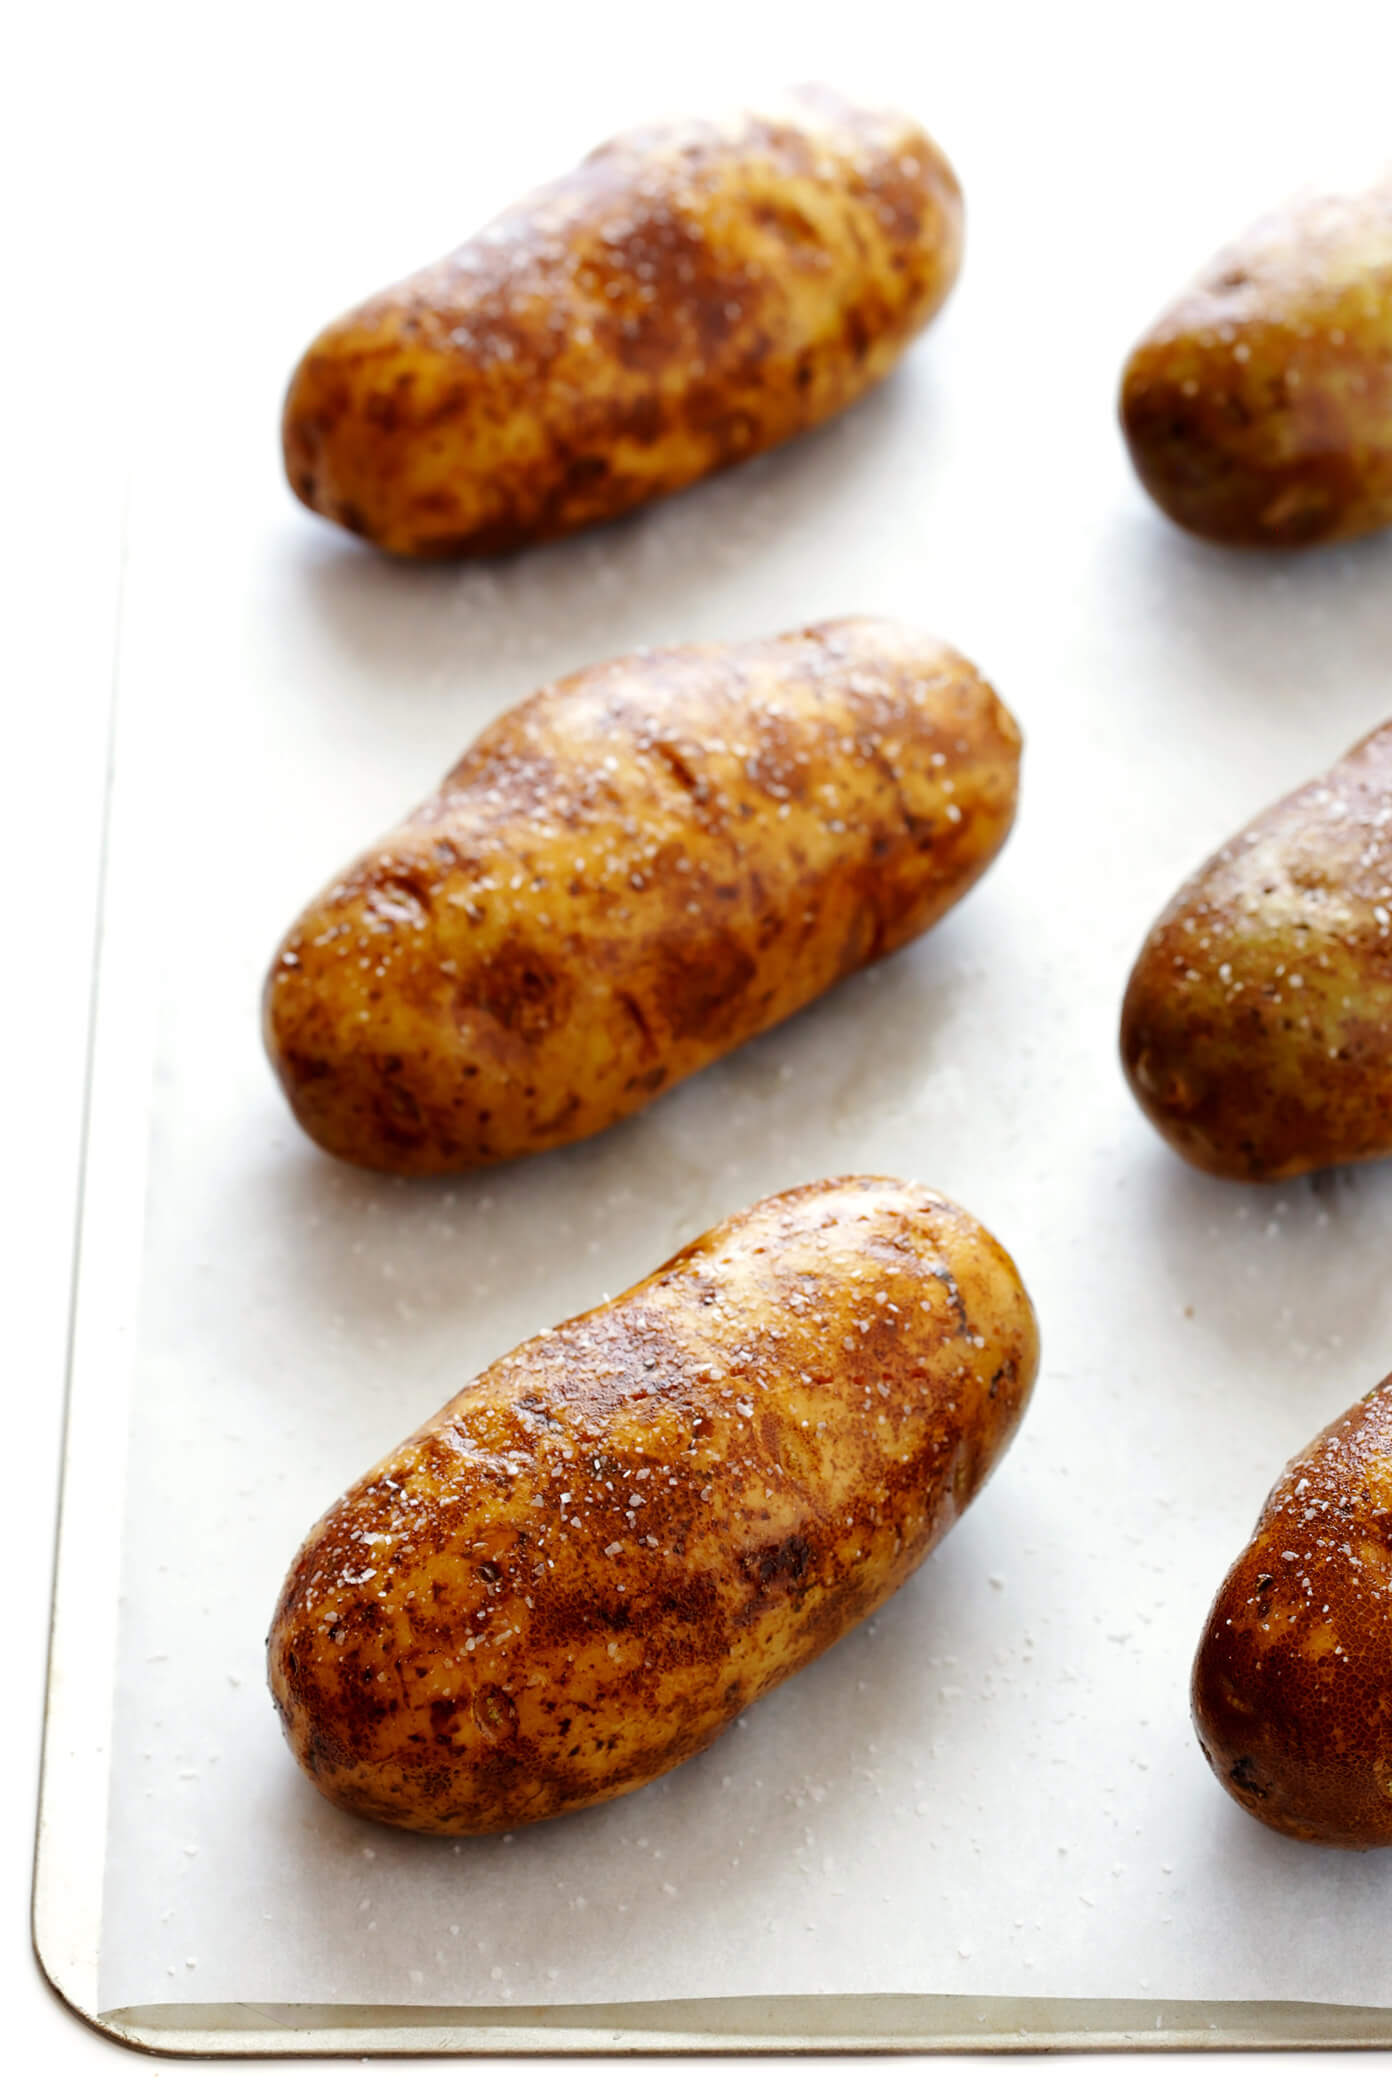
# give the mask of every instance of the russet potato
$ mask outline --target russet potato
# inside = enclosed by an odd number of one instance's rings
[[[323,1794],[348,1810],[426,1833],[475,1836],[538,1821],[632,1791],[703,1749],[748,1706],[827,1648],[899,1587],[970,1502],[1012,1436],[1035,1377],[1039,1343],[1031,1305],[1011,1259],[976,1220],[931,1191],[893,1179],[849,1176],[778,1194],[712,1229],[623,1296],[526,1342],[484,1372],[330,1507],[294,1559],[269,1634],[269,1681],[293,1755]]]
[[[307,350],[290,384],[283,415],[284,460],[291,487],[309,507],[390,552],[419,557],[497,553],[610,519],[816,426],[882,378],[950,291],[960,261],[963,205],[954,175],[938,148],[909,117],[854,106],[826,89],[805,89],[775,113],[653,126],[620,136],[509,211],[451,255],[363,304],[325,329]]]
[[[1202,1636],[1193,1674],[1193,1714],[1204,1753],[1230,1795],[1266,1825],[1300,1839],[1357,1848],[1392,1845],[1392,1380],[1390,1376],[1343,1415],[1290,1464],[1266,1503],[1253,1537],[1219,1591]]]
[[[330,1153],[401,1174],[450,1172],[540,1151],[599,1131],[930,926],[967,890],[1000,849],[1014,817],[1020,742],[1013,719],[972,666],[945,646],[881,620],[845,620],[746,645],[674,647],[595,666],[541,691],[488,726],[435,795],[335,881],[298,919],[272,964],[264,1003],[269,1053],[301,1126]]]
[[[1365,534],[1392,525],[1392,181],[1392,174],[1364,194],[1312,198],[1269,215],[1220,255],[1142,339],[1125,366],[1120,415],[1134,465],[1148,492],[1173,521],[1201,536],[1240,547],[1297,547]]]
[[[1214,1174],[1261,1182],[1392,1154],[1392,723],[1373,731],[1333,767],[1268,810],[1210,860],[1177,894],[1150,931],[1130,978],[1122,1014],[1122,1057],[1134,1094],[1156,1127],[1188,1161]]]

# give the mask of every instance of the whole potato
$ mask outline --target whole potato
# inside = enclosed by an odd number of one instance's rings
[[[856,107],[825,89],[804,89],[774,114],[643,128],[619,137],[499,218],[459,250],[335,321],[309,347],[290,384],[283,420],[285,465],[293,489],[309,507],[391,552],[415,556],[492,554],[609,519],[786,440],[842,409],[883,376],[949,293],[960,263],[963,206],[954,174],[933,142],[906,116]]]
[[[1390,1376],[1317,1438],[1286,1470],[1265,1505],[1252,1540],[1227,1577],[1204,1628],[1193,1674],[1193,1714],[1204,1754],[1230,1794],[1261,1822],[1296,1838],[1357,1848],[1392,1844],[1392,1381]]]
[[[1011,716],[971,666],[944,646],[885,622],[851,619],[756,643],[653,651],[588,669],[542,691],[489,726],[434,795],[302,913],[271,967],[264,1006],[268,1048],[300,1125],[334,1155],[406,1174],[460,1170],[570,1142],[603,1128],[928,927],[975,881],[1003,843],[1014,816],[1020,739]]]
[[[1126,363],[1120,413],[1133,461],[1144,486],[1172,520],[1202,536],[1232,545],[1294,547],[1363,534],[1392,524],[1392,175],[1364,195],[1309,200],[1269,216],[1216,258],[1197,282],[1148,332]]]
[[[974,1219],[929,1190],[888,1178],[849,1177],[786,1191],[715,1227],[621,1297],[524,1343],[486,1371],[339,1499],[312,1531],[288,1573],[269,1637],[269,1681],[293,1754],[323,1794],[350,1811],[429,1833],[472,1836],[535,1822],[632,1791],[700,1751],[755,1700],[804,1666],[896,1590],[972,1499],[1011,1437],[1037,1373],[1034,1313],[1010,1257]]]
[[[1392,1154],[1392,722],[1373,732],[1330,770],[1273,806],[1210,860],[1176,895],[1149,933],[1131,976],[1122,1014],[1122,1056],[1135,1097],[1155,1125],[1185,1158],[1208,1172],[1258,1182]]]

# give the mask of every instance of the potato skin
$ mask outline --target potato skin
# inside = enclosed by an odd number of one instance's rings
[[[1149,331],[1126,363],[1121,392],[1121,419],[1133,462],[1146,489],[1172,520],[1200,536],[1235,546],[1292,548],[1365,534],[1392,525],[1392,181],[1392,175],[1361,196],[1310,199],[1268,216],[1213,261],[1196,283]]]
[[[1014,1431],[1036,1375],[1039,1342],[1031,1305],[1009,1256],[975,1220],[933,1192],[892,1178],[848,1177],[785,1191],[713,1228],[620,1298],[524,1343],[485,1372],[337,1501],[308,1537],[288,1575],[269,1637],[269,1680],[294,1756],[325,1796],[351,1811],[432,1834],[480,1835],[552,1817],[635,1789],[706,1747],[746,1707],[823,1651],[899,1587],[975,1495]]]
[[[1010,713],[959,654],[890,623],[853,619],[738,647],[696,646],[642,654],[581,671],[501,716],[474,744],[437,793],[302,913],[271,967],[264,1004],[267,1046],[300,1125],[332,1154],[402,1174],[457,1171],[571,1142],[612,1124],[746,1039],[780,1021],[842,977],[921,933],[967,890],[1002,845],[1014,817],[1020,740]]]
[[[1295,1838],[1355,1848],[1392,1845],[1392,1381],[1389,1376],[1294,1459],[1268,1498],[1252,1540],[1227,1577],[1205,1625],[1193,1673],[1193,1712],[1204,1754],[1231,1795],[1261,1822]]]
[[[1177,894],[1150,932],[1130,978],[1122,1014],[1121,1054],[1134,1095],[1152,1122],[1183,1157],[1206,1172],[1251,1181],[1268,1181],[1392,1154],[1392,726],[1391,722],[1372,732],[1329,771],[1277,803],[1217,854]]]
[[[826,89],[801,89],[780,113],[636,129],[599,148],[571,173],[528,197],[447,258],[377,296],[328,327],[308,349],[290,384],[282,426],[288,480],[304,504],[390,552],[423,558],[498,553],[607,520],[775,445],[837,413],[883,376],[949,293],[960,263],[963,204],[954,174],[935,144],[906,116],[856,107]]]

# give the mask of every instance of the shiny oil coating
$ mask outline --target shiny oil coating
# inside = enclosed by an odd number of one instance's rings
[[[481,1834],[549,1817],[635,1789],[705,1747],[749,1704],[802,1667],[895,1591],[970,1501],[1012,1435],[1035,1376],[1039,1343],[1031,1306],[1010,1258],[977,1222],[931,1191],[887,1178],[849,1177],[786,1191],[715,1227],[622,1297],[523,1344],[484,1373],[336,1503],[308,1537],[283,1588],[269,1640],[269,1680],[292,1751],[322,1792],[339,1805],[391,1823],[439,1834]]]
[[[1193,1675],[1193,1714],[1206,1757],[1230,1793],[1262,1822],[1294,1837],[1358,1848],[1392,1844],[1392,1381],[1389,1376],[1292,1462],[1267,1501],[1253,1538],[1221,1589],[1204,1630]]]
[[[1131,975],[1122,1016],[1122,1055],[1133,1092],[1153,1123],[1187,1160],[1213,1174],[1264,1181],[1392,1154],[1392,727],[1391,723],[1374,731],[1328,772],[1281,801],[1225,847],[1181,890],[1152,928]]]
[[[309,906],[282,946],[268,979],[264,1020],[270,1053],[300,1124],[330,1152],[367,1166],[410,1174],[464,1169],[573,1141],[633,1113],[666,1088],[799,1008],[841,977],[922,932],[965,892],[1002,845],[1014,815],[1020,742],[1011,716],[967,661],[937,642],[877,620],[849,620],[738,647],[690,647],[637,655],[583,671],[504,714],[473,744],[439,792]]]
[[[772,446],[838,412],[884,375],[949,292],[960,262],[963,206],[952,169],[918,126],[901,114],[857,108],[824,88],[795,93],[781,112],[637,129],[600,148],[571,173],[527,198],[446,259],[382,293],[326,329],[309,348],[291,382],[282,423],[289,483],[308,506],[392,552],[420,556],[491,554],[608,519]]]
[[[1364,195],[1313,199],[1267,217],[1218,257],[1136,347],[1124,373],[1120,413],[1133,461],[1147,490],[1174,521],[1197,534],[1232,545],[1294,547],[1364,534],[1392,524],[1392,182],[1392,176]]]

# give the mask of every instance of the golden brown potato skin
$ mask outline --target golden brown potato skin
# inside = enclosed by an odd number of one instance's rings
[[[1121,392],[1121,419],[1135,468],[1149,493],[1172,520],[1203,537],[1237,546],[1296,547],[1364,534],[1392,525],[1392,183],[1392,176],[1364,195],[1309,200],[1269,216],[1216,258],[1193,287],[1150,330],[1127,361]]]
[[[1151,930],[1131,975],[1122,1015],[1122,1057],[1134,1095],[1153,1123],[1183,1157],[1212,1174],[1265,1182],[1392,1153],[1392,723],[1370,734],[1335,766],[1270,809],[1211,859],[1175,897]]]
[[[1233,1797],[1263,1823],[1296,1838],[1357,1848],[1392,1845],[1392,1380],[1390,1376],[1317,1438],[1287,1469],[1266,1503],[1253,1539],[1226,1579],[1204,1629],[1193,1673],[1193,1715],[1206,1758]]]
[[[818,1655],[898,1588],[971,1500],[1012,1436],[1036,1374],[1039,1343],[1032,1308],[1011,1259],[978,1222],[928,1189],[886,1178],[849,1177],[787,1190],[715,1227],[618,1299],[525,1343],[487,1370],[338,1501],[311,1533],[286,1579],[269,1638],[269,1680],[292,1751],[319,1789],[341,1807],[437,1835],[485,1834],[552,1817],[635,1789],[706,1747],[745,1708]]]
[[[580,672],[505,713],[478,738],[437,793],[325,891],[297,921],[271,967],[264,1006],[268,1048],[300,1125],[330,1153],[400,1174],[456,1171],[570,1142],[602,1129],[928,927],[976,880],[1002,844],[1014,817],[1020,740],[1010,713],[959,654],[890,623],[852,619],[738,647],[698,646],[640,654]]]
[[[858,108],[825,89],[802,89],[781,113],[646,128],[620,136],[508,212],[445,260],[410,277],[329,326],[308,349],[290,384],[282,426],[289,483],[308,506],[393,553],[422,557],[493,554],[610,519],[816,426],[882,378],[950,291],[961,257],[962,201],[953,171],[925,133],[904,115]]]

